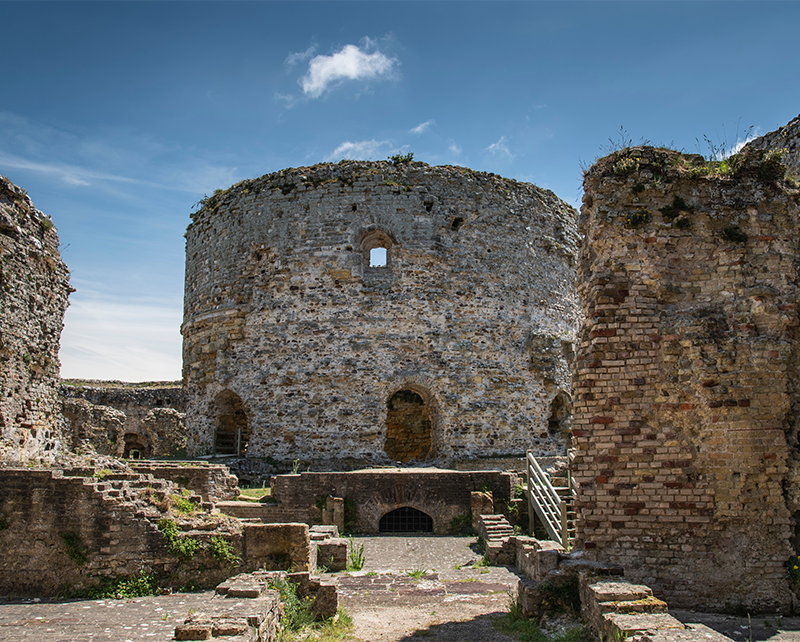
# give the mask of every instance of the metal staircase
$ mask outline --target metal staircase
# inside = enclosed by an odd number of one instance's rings
[[[534,513],[539,519],[549,537],[569,551],[575,535],[575,522],[574,499],[577,493],[577,489],[568,470],[566,478],[556,478],[552,480],[541,468],[532,453],[527,452],[527,493],[531,523],[531,533]],[[553,484],[557,480],[562,482],[559,484]]]

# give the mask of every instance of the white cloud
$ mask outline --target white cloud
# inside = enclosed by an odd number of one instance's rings
[[[756,129],[756,130],[749,132],[745,139],[739,138],[736,143],[725,155],[726,158],[734,155],[741,151],[746,144],[757,138],[761,135],[760,130]]]
[[[448,147],[448,150],[452,153],[457,155],[461,154],[462,150],[454,141],[451,141]]]
[[[420,124],[410,130],[410,133],[417,134],[421,134],[425,131],[431,126],[435,124],[435,120],[428,120]]]
[[[386,157],[390,152],[394,151],[391,146],[391,142],[387,140],[380,141],[370,140],[353,142],[347,141],[340,144],[325,160],[332,161],[344,159],[357,160],[369,160],[374,159],[379,156]]]
[[[180,327],[182,316],[182,301],[144,300],[123,302],[94,293],[82,294],[80,290],[70,297],[70,304],[65,316],[65,325],[61,338],[61,377],[69,378],[111,379],[136,382],[147,380],[178,380],[181,375],[181,344]]]
[[[485,149],[495,156],[499,155],[508,157],[508,158],[513,160],[514,156],[509,149],[507,143],[507,138],[502,135],[498,141],[490,145]]]
[[[80,186],[88,186],[92,180],[99,180],[129,183],[139,183],[141,182],[131,178],[99,172],[64,163],[44,163],[32,161],[13,155],[0,153],[0,167],[25,170],[52,175],[66,184]]]
[[[317,46],[313,43],[306,51],[302,52],[292,53],[288,55],[285,61],[286,68],[291,68],[296,64],[310,58],[316,50]]]
[[[390,58],[378,51],[367,53],[367,49],[372,48],[372,41],[366,39],[364,49],[352,44],[346,45],[339,51],[329,56],[319,55],[310,60],[308,71],[299,81],[305,95],[314,98],[320,97],[323,93],[343,80],[373,80],[391,76],[399,61],[395,58]]]

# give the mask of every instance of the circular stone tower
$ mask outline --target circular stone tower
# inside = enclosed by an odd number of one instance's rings
[[[183,338],[190,454],[228,454],[343,468],[372,464],[419,462],[451,466],[467,460],[523,456],[528,448],[541,455],[563,454],[569,423],[569,362],[579,311],[574,285],[577,238],[575,210],[545,189],[464,168],[410,163],[346,161],[278,172],[240,183],[205,200],[188,228]]]

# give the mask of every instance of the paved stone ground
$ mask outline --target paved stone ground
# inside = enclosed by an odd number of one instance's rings
[[[511,638],[496,631],[491,622],[508,610],[509,593],[516,585],[517,577],[510,568],[477,566],[480,556],[471,548],[472,538],[419,537],[363,537],[355,540],[364,546],[366,563],[361,572],[328,574],[339,582],[340,601],[354,620],[353,641],[374,642],[414,642],[423,639],[433,642],[513,642]],[[201,611],[211,592],[121,600],[97,600],[64,602],[24,601],[0,603],[0,642],[134,642],[171,639],[175,625],[192,612]],[[800,618],[753,617],[750,624],[746,618],[672,610],[673,615],[685,623],[701,622],[738,642],[800,642]],[[544,624],[558,631],[571,622],[555,619]]]
[[[336,574],[339,587],[340,602],[354,620],[354,638],[370,642],[396,642],[425,639],[435,642],[513,642],[511,638],[493,629],[492,620],[508,611],[509,592],[516,589],[517,576],[506,567],[484,567],[477,564],[482,557],[474,549],[474,538],[433,537],[427,536],[403,537],[384,537],[359,537],[356,542],[364,547],[366,563],[362,571],[348,575]]]
[[[211,596],[212,592],[191,594],[181,594],[125,600],[100,600],[57,602],[16,602],[0,604],[0,642],[117,642],[162,641],[172,639],[175,625],[193,611],[200,611],[204,602]]]

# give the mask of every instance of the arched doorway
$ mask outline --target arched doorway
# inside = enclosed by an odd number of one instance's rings
[[[386,514],[380,519],[379,526],[379,532],[383,533],[422,532],[429,533],[433,532],[433,523],[432,518],[423,512],[411,507],[401,507]]]
[[[430,409],[422,395],[410,389],[402,389],[392,394],[387,403],[387,410],[385,451],[388,457],[395,461],[406,462],[415,459],[428,459],[432,453],[432,426]]]
[[[550,407],[550,415],[548,421],[548,431],[551,436],[558,438],[562,445],[567,449],[570,445],[571,415],[571,401],[568,395],[564,391],[560,391],[553,400]]]
[[[214,428],[214,455],[234,455],[243,456],[246,451],[250,433],[249,419],[242,401],[240,397],[229,390],[225,390],[217,395],[214,402],[215,423]]]
[[[127,459],[141,459],[147,457],[146,448],[140,435],[133,433],[126,433],[124,436],[124,448],[123,457]]]

